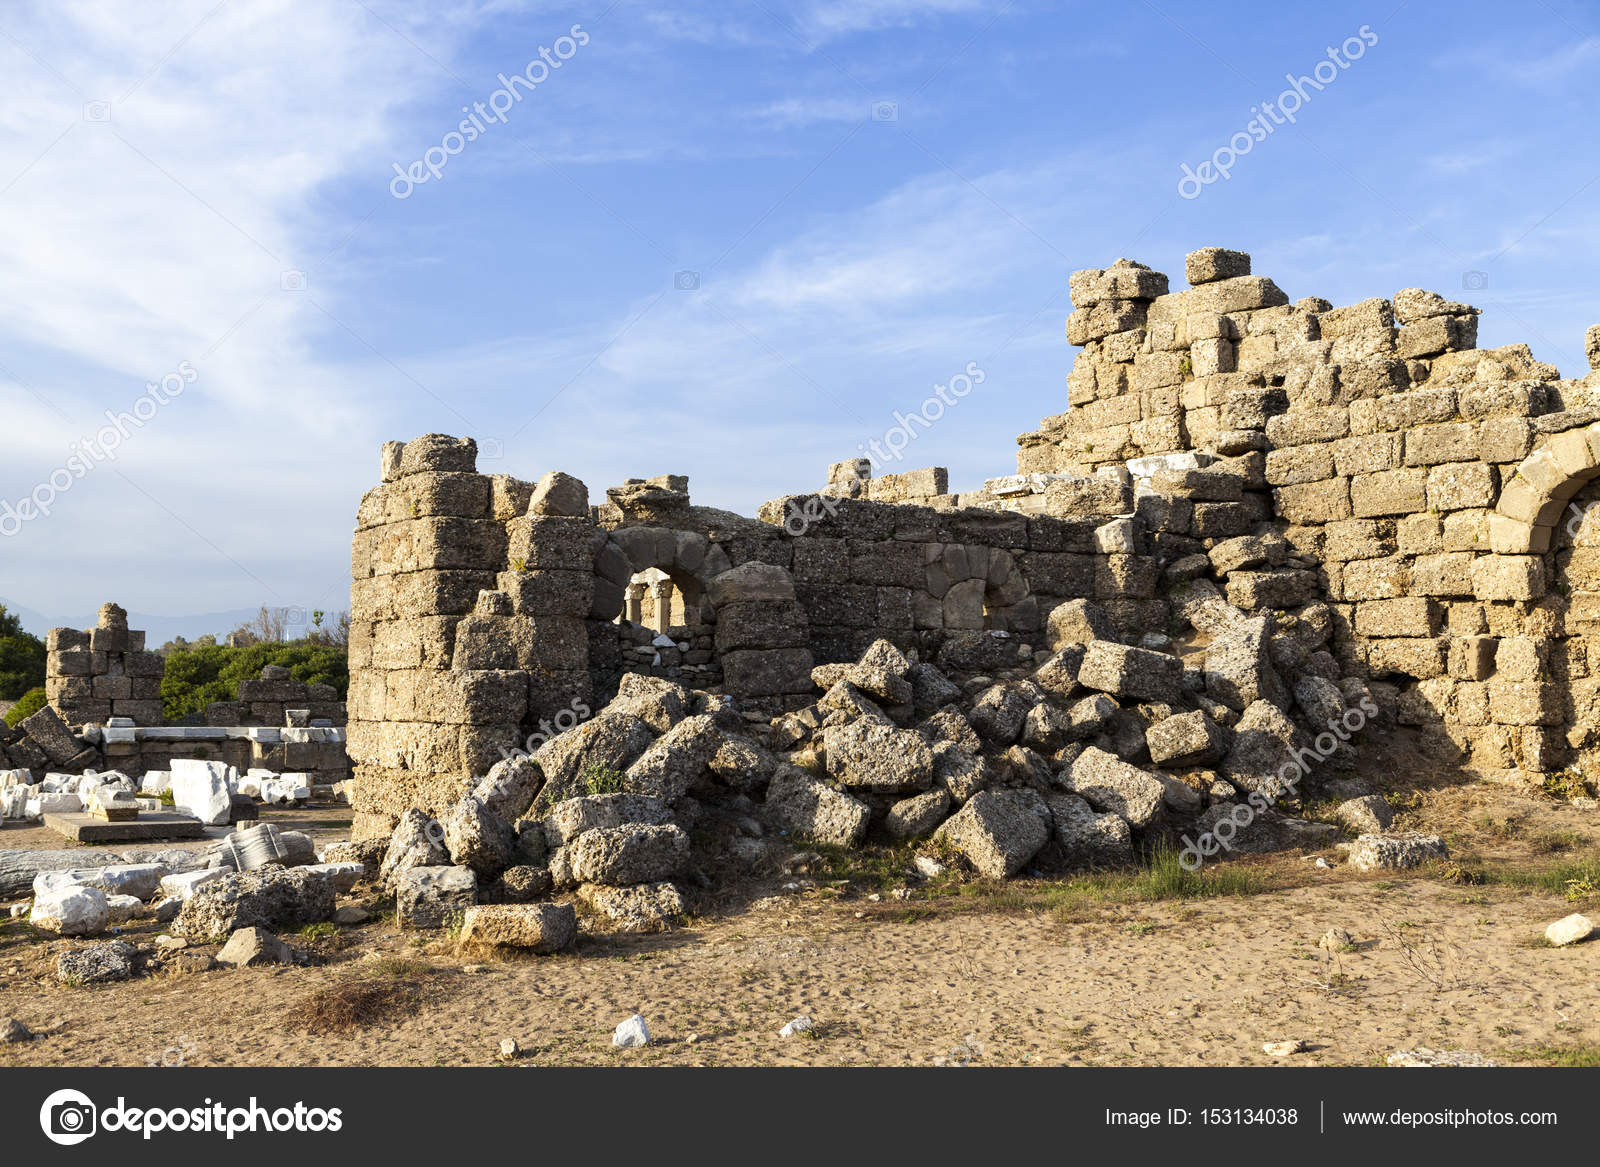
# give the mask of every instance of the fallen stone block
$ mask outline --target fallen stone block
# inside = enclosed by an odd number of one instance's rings
[[[478,884],[476,874],[469,868],[445,866],[412,867],[398,873],[393,882],[396,899],[396,917],[400,928],[411,930],[431,930],[445,927],[453,915],[464,914],[465,910],[476,905]]]
[[[1013,791],[985,790],[973,796],[963,808],[943,824],[934,835],[934,840],[946,844],[963,856],[980,874],[996,879],[1009,877],[1021,869],[1048,841],[1050,830],[1046,820]]]
[[[209,825],[225,825],[231,820],[231,795],[230,778],[237,778],[230,774],[231,768],[223,763],[190,759],[174,759],[171,764],[171,788],[175,807]]]
[[[1348,800],[1336,807],[1335,816],[1339,823],[1352,833],[1358,835],[1369,834],[1376,835],[1387,831],[1394,821],[1394,812],[1382,796],[1374,794]]]
[[[1069,644],[1088,644],[1095,641],[1116,641],[1118,637],[1115,626],[1102,608],[1087,599],[1073,599],[1060,604],[1051,610],[1046,620],[1046,639],[1051,650],[1059,650]]]
[[[1128,823],[1119,814],[1096,812],[1082,797],[1070,794],[1055,794],[1046,799],[1053,817],[1055,836],[1068,862],[1075,866],[1102,867],[1118,867],[1130,863],[1133,857],[1132,834]]]
[[[799,837],[845,847],[858,845],[865,836],[871,810],[862,802],[813,778],[804,771],[789,765],[780,765],[769,786],[765,806],[766,817],[778,829]]]
[[[235,931],[215,957],[217,964],[232,967],[250,967],[272,964],[296,964],[294,951],[273,933],[257,925]]]
[[[444,844],[453,864],[472,868],[482,879],[491,880],[515,862],[516,834],[513,826],[489,811],[481,799],[469,795],[456,803],[444,816],[441,822]]]
[[[1227,748],[1227,733],[1200,710],[1168,717],[1149,726],[1144,733],[1151,760],[1155,765],[1176,767],[1206,765],[1220,760]]]
[[[1361,836],[1353,843],[1346,845],[1348,862],[1359,870],[1395,870],[1412,868],[1432,859],[1448,858],[1448,849],[1442,838],[1416,833],[1395,834],[1397,835],[1371,834]]]
[[[1100,748],[1092,746],[1083,751],[1064,774],[1069,789],[1099,811],[1117,813],[1136,829],[1143,830],[1156,824],[1161,818],[1165,801],[1165,790],[1162,782],[1150,773],[1127,763]]]
[[[704,773],[722,741],[723,736],[712,716],[702,714],[685,718],[657,739],[626,770],[625,786],[629,792],[657,798],[669,805],[677,802]]]
[[[348,894],[361,879],[365,878],[366,872],[364,865],[358,862],[337,862],[306,865],[303,870],[318,875],[325,876],[331,880],[337,894]]]
[[[217,880],[198,886],[184,903],[173,926],[174,933],[192,940],[206,940],[229,935],[243,927],[260,926],[272,929],[299,926],[331,920],[336,907],[333,884],[330,878],[302,868],[291,869],[267,868],[255,872],[230,873]]]
[[[449,854],[445,847],[442,827],[419,809],[411,808],[402,814],[380,866],[379,879],[387,885],[402,872],[413,867],[436,867],[449,865]]]
[[[572,878],[581,883],[621,886],[662,881],[682,873],[689,861],[690,842],[686,833],[673,823],[656,826],[632,825],[588,831],[577,837],[567,848]]]
[[[949,813],[951,802],[950,794],[945,789],[936,789],[895,803],[885,816],[885,828],[891,836],[900,839],[918,838],[932,833]]]
[[[163,876],[159,885],[159,894],[169,899],[186,902],[198,888],[223,878],[231,872],[225,868],[209,868]]]
[[[103,931],[109,922],[109,907],[105,893],[99,889],[75,884],[65,887],[51,888],[35,896],[28,921],[36,928],[65,936],[81,936],[94,935]]]
[[[126,941],[113,940],[62,954],[57,959],[57,976],[62,983],[82,987],[131,979],[136,969],[137,950]]]
[[[543,954],[561,951],[572,945],[577,933],[576,917],[571,905],[547,904],[468,906],[463,914],[460,942],[464,947],[516,948]]]
[[[660,931],[686,915],[687,909],[681,893],[674,883],[662,881],[623,887],[610,887],[588,884],[579,887],[576,894],[618,932],[641,933]]]
[[[933,756],[923,738],[913,730],[901,730],[887,723],[863,719],[849,724],[829,727],[824,731],[828,773],[846,787],[882,793],[913,793],[927,789],[933,778]]]
[[[670,813],[665,803],[656,797],[630,793],[614,793],[601,795],[588,795],[566,800],[553,806],[541,821],[546,844],[551,848],[563,846],[585,832],[594,829],[619,827],[627,824],[660,825],[670,821]]]

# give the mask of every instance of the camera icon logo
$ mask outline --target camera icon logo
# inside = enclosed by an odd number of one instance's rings
[[[83,120],[87,122],[111,122],[112,112],[111,102],[106,101],[92,101],[84,104],[83,109]]]
[[[700,276],[699,272],[684,270],[674,274],[674,288],[679,291],[692,291],[700,289]]]
[[[54,1092],[46,1098],[40,1109],[40,1124],[45,1136],[58,1145],[69,1146],[78,1144],[93,1136],[97,1130],[97,1108],[89,1097],[77,1090],[63,1089]]]
[[[504,457],[504,442],[498,438],[485,438],[478,441],[479,455],[486,460],[498,460]]]
[[[889,101],[879,101],[874,103],[871,108],[871,114],[872,120],[880,122],[892,122],[898,120],[898,103]]]
[[[304,292],[307,287],[307,279],[304,272],[292,269],[282,272],[280,278],[280,285],[282,290],[290,292]]]
[[[1473,291],[1479,291],[1489,288],[1489,274],[1482,271],[1467,271],[1462,274],[1462,286],[1464,290]]]

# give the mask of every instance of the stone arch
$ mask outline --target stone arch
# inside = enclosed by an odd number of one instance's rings
[[[1038,627],[1038,606],[1027,581],[1011,553],[1003,549],[969,544],[930,544],[934,552],[925,565],[925,602],[939,606],[938,626],[948,630],[1032,631]]]
[[[1591,480],[1600,475],[1600,421],[1587,426],[1558,434],[1523,460],[1506,479],[1490,521],[1490,546],[1494,552],[1516,554],[1542,554],[1551,549],[1553,532],[1570,500]]]
[[[1592,474],[1562,513],[1551,535],[1552,606],[1560,618],[1549,622],[1549,640],[1531,642],[1521,650],[1541,676],[1552,676],[1566,683],[1559,687],[1561,722],[1542,738],[1539,764],[1527,768],[1549,771],[1569,762],[1573,751],[1587,769],[1600,761],[1600,476]],[[1523,675],[1533,671],[1524,666]]]
[[[590,618],[612,620],[624,611],[626,588],[635,575],[653,568],[662,572],[685,594],[685,602],[710,612],[709,582],[732,566],[724,550],[699,533],[668,528],[636,526],[608,531],[595,557],[595,589]]]

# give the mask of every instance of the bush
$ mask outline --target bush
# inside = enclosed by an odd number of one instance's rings
[[[27,717],[47,705],[46,690],[41,686],[29,690],[5,713],[4,720],[8,726],[14,727]]]
[[[0,700],[18,700],[32,689],[44,685],[46,665],[46,644],[37,637],[21,631],[14,634],[0,636]]]
[[[302,640],[283,643],[260,643],[238,648],[214,644],[174,649],[167,654],[162,689],[163,715],[171,722],[190,714],[202,714],[209,703],[238,700],[238,682],[258,678],[263,667],[273,664],[287,667],[293,680],[308,684],[325,684],[333,687],[339,700],[344,700],[348,689],[348,662],[345,648]]]

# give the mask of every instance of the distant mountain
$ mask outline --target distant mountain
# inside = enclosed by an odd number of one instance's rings
[[[15,603],[4,597],[0,597],[0,604],[4,604],[7,611],[20,617],[25,631],[43,638],[50,627],[56,626],[44,616],[36,611]]]

